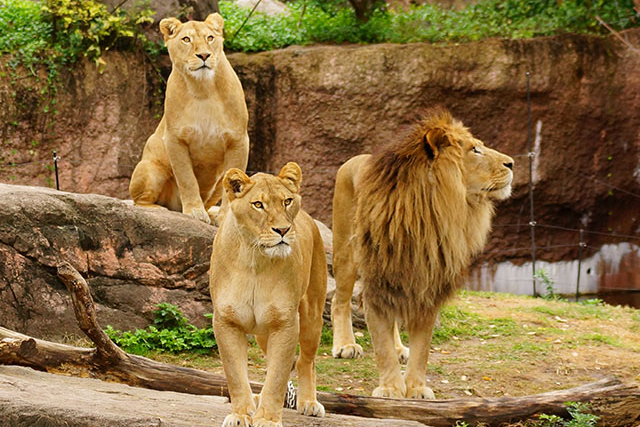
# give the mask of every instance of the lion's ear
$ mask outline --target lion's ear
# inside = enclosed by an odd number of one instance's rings
[[[302,176],[301,169],[297,163],[293,162],[289,162],[280,171],[278,176],[289,189],[295,193],[299,192]]]
[[[223,179],[223,184],[225,191],[226,189],[227,196],[230,201],[243,195],[248,191],[251,180],[242,170],[235,168],[230,168],[226,173]]]
[[[180,20],[175,18],[171,17],[167,18],[161,20],[159,24],[160,30],[163,35],[165,42],[167,41],[175,35],[182,24]]]
[[[424,136],[424,147],[426,152],[428,156],[432,159],[436,157],[440,150],[449,145],[449,141],[447,136],[445,132],[442,128],[432,128],[427,131]]]
[[[219,13],[213,13],[208,15],[204,22],[209,25],[216,31],[222,33],[224,25],[224,21],[222,17]]]

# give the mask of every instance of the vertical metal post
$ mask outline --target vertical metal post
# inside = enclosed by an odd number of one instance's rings
[[[59,156],[58,158],[57,153],[54,149],[53,153],[54,169],[55,173],[56,189],[59,190],[59,181],[58,168],[58,164]]]
[[[530,81],[530,72],[526,72],[527,92],[527,139],[529,163],[529,188],[530,210],[530,221],[529,223],[531,231],[532,263],[532,274],[533,294],[534,298],[538,296],[536,285],[536,257],[535,234],[535,227],[536,225],[534,213],[533,184],[533,169],[532,171],[534,153],[532,148],[531,121]]]
[[[580,290],[581,262],[582,262],[582,250],[585,245],[583,241],[584,230],[580,228],[579,233],[579,245],[578,264],[578,268],[576,288],[576,292],[575,296],[576,302],[579,300]]]

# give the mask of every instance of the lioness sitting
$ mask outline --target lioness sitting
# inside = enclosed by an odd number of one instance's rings
[[[493,201],[509,197],[511,190],[513,159],[487,147],[446,110],[439,108],[431,111],[405,139],[388,145],[375,155],[361,155],[348,160],[337,172],[333,205],[333,269],[336,280],[336,291],[332,300],[333,340],[333,356],[338,357],[357,357],[363,350],[355,341],[352,330],[350,302],[355,280],[359,274],[363,284],[363,296],[366,320],[371,336],[379,372],[379,386],[372,392],[375,397],[435,398],[433,392],[426,384],[426,369],[433,328],[439,306],[462,284],[464,270],[470,265],[471,257],[482,250],[489,232],[494,211]],[[394,327],[394,319],[403,319],[408,327],[410,352],[405,351]],[[405,358],[408,352],[408,366],[403,379],[397,358]]]
[[[146,142],[141,159],[133,173],[130,184],[130,195],[136,205],[151,207],[163,206],[171,210],[180,211],[208,223],[211,219],[209,209],[220,200],[222,193],[221,179],[225,171],[232,167],[246,169],[248,159],[249,141],[247,131],[248,115],[241,83],[223,53],[223,18],[215,13],[208,16],[204,22],[192,21],[182,24],[177,18],[167,18],[160,21],[160,26],[172,63],[172,71],[167,82],[164,114],[156,130]]]
[[[239,169],[231,169],[225,175],[223,181],[229,208],[214,240],[211,262],[210,287],[214,310],[214,330],[230,392],[232,413],[225,418],[223,426],[282,427],[282,409],[288,380],[298,340],[300,344],[300,354],[296,364],[299,380],[297,411],[305,415],[324,416],[324,407],[316,400],[315,377],[315,357],[322,329],[322,315],[326,293],[327,269],[323,243],[315,222],[300,206],[301,199],[299,193],[302,172],[296,163],[287,163],[277,176],[260,173],[249,177]],[[258,342],[267,355],[267,371],[266,380],[256,408],[247,377],[247,334],[255,334]]]

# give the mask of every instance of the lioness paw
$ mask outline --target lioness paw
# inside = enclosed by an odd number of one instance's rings
[[[251,417],[248,415],[243,415],[232,413],[227,415],[222,423],[222,427],[251,427]]]
[[[297,412],[303,415],[309,416],[320,417],[325,417],[325,410],[323,405],[317,401],[308,401],[300,402],[300,400],[297,404]]]
[[[355,344],[347,344],[343,346],[335,347],[332,350],[332,354],[334,358],[354,359],[357,358],[362,357],[363,353],[363,349],[360,345],[353,343]]]
[[[405,397],[409,399],[421,399],[434,400],[435,398],[434,391],[433,393],[432,389],[426,386],[421,386],[419,387],[408,387]]]
[[[211,222],[210,216],[204,208],[204,206],[199,207],[190,209],[186,209],[182,212],[208,224],[212,223]]]
[[[404,398],[405,396],[404,390],[399,389],[395,387],[378,387],[373,390],[372,397],[377,397],[398,398]]]

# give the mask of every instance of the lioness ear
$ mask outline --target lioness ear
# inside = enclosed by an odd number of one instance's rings
[[[221,33],[223,29],[224,25],[224,21],[222,17],[219,13],[213,13],[208,15],[204,22],[208,24],[213,27],[214,30]]]
[[[227,193],[227,196],[230,201],[236,198],[240,197],[249,189],[249,185],[251,182],[250,178],[241,170],[236,168],[230,168],[226,173],[223,179],[223,186]]]
[[[179,28],[183,24],[178,19],[172,17],[166,18],[161,20],[159,24],[160,30],[163,35],[165,42],[167,41],[175,35]]]
[[[432,128],[425,133],[424,138],[424,148],[427,153],[428,157],[432,159],[435,158],[440,150],[450,144],[447,136],[444,130],[440,128]]]
[[[289,162],[280,171],[278,176],[289,189],[295,193],[299,192],[302,176],[301,169],[297,163],[293,162]]]

